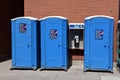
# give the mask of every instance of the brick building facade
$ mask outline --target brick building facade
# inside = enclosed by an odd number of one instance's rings
[[[116,61],[117,49],[117,36],[116,38],[117,32],[117,26],[119,11],[119,0],[24,0],[24,15],[27,16],[32,16],[38,18],[42,18],[46,16],[62,16],[68,18],[69,22],[79,23],[84,22],[84,18],[88,16],[97,15],[105,15],[114,17],[115,21],[114,28],[114,61]],[[79,50],[75,51],[70,50],[69,53],[70,55],[71,53],[71,58],[74,59],[83,59],[83,55],[84,51],[83,50]]]

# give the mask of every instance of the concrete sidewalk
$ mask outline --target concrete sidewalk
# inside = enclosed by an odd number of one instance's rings
[[[0,63],[0,80],[120,80],[120,73],[117,71],[115,65],[116,67],[116,63],[114,63],[114,73],[112,74],[108,72],[83,72],[83,61],[73,61],[73,66],[71,66],[67,72],[59,70],[47,70],[39,71],[39,68],[37,71],[29,70],[16,70],[10,71],[9,68],[11,68],[11,60],[10,60]]]

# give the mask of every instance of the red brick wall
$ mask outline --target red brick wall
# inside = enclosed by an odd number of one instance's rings
[[[59,16],[63,16],[68,18],[69,20],[69,22],[84,22],[84,18],[88,16],[95,15],[104,15],[111,16],[115,18],[115,23],[114,27],[115,25],[114,32],[114,62],[116,59],[116,53],[117,55],[116,50],[117,52],[116,38],[117,24],[118,18],[118,14],[119,0],[24,0],[24,11],[25,9],[24,14],[26,16],[32,16],[37,18],[41,18],[47,16],[55,16],[55,15]],[[82,58],[80,56],[76,57],[78,56],[73,56],[74,59],[78,59]]]

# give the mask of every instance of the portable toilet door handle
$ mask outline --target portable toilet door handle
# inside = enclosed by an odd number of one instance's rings
[[[61,43],[59,43],[58,46],[59,48],[61,45]]]
[[[28,49],[31,45],[31,44],[30,42],[28,45]]]
[[[104,49],[105,48],[108,46],[104,45]]]

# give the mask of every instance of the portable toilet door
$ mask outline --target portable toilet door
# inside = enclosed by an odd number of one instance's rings
[[[85,18],[85,29],[84,50],[85,50],[84,57],[84,71],[89,70],[96,70],[111,71],[112,73],[113,68],[113,64],[112,60],[113,54],[112,56],[113,50],[113,35],[114,21],[113,17],[99,15],[97,16],[93,16]]]
[[[37,48],[37,20],[36,18],[28,17],[17,17],[19,18],[15,18],[11,20],[12,28],[11,27],[12,31],[12,68],[10,69],[17,69],[21,68],[32,69],[36,70],[38,66],[38,61],[37,57],[39,53],[36,51],[38,51]]]
[[[63,17],[59,16],[50,16],[43,18],[40,20],[41,26],[41,70],[44,69],[63,69],[67,70],[67,24],[68,26],[67,21],[67,19]]]

